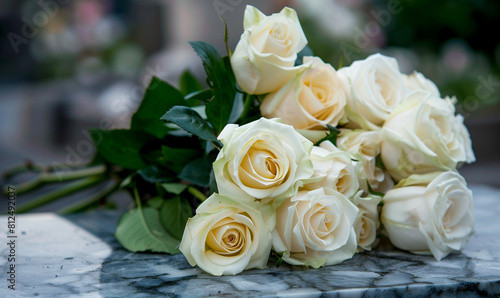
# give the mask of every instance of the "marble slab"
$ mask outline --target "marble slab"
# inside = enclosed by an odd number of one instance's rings
[[[417,296],[421,297],[458,296],[500,296],[500,190],[483,186],[471,187],[475,196],[476,233],[462,253],[455,253],[437,263],[432,257],[415,255],[394,249],[387,241],[382,240],[381,245],[374,251],[355,255],[353,259],[346,261],[339,265],[310,270],[285,264],[277,269],[272,259],[267,270],[250,270],[236,276],[214,277],[190,266],[181,254],[172,256],[161,254],[131,253],[121,248],[112,234],[120,214],[112,211],[100,211],[95,213],[60,216],[51,213],[18,215],[16,230],[16,291],[8,289],[9,251],[7,233],[7,216],[0,216],[0,231],[3,238],[0,245],[0,262],[1,270],[0,297],[24,297],[29,296],[58,297],[146,297],[163,295],[172,296],[207,296],[214,295],[237,296],[302,296],[313,297],[325,295],[336,297],[397,297]]]

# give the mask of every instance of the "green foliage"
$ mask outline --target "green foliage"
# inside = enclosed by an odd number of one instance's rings
[[[160,220],[164,228],[175,238],[180,240],[182,237],[186,223],[189,217],[192,217],[192,211],[188,201],[180,196],[175,196],[175,197],[165,200],[160,210]]]
[[[162,205],[164,201],[164,199],[160,197],[155,197],[148,200],[147,201],[147,206],[151,207],[152,208],[158,210]]]
[[[175,176],[172,172],[160,167],[153,165],[151,165],[138,171],[138,174],[146,181],[150,183],[164,183],[174,181],[176,177]]]
[[[203,187],[209,187],[210,181],[210,173],[212,170],[212,163],[214,162],[214,158],[211,156],[205,156],[205,157],[197,159],[187,164],[178,177],[191,183]]]
[[[158,211],[152,208],[147,207],[145,208],[137,208],[129,211],[122,216],[117,226],[115,236],[120,243],[128,250],[134,252],[150,251],[155,252],[162,252],[172,254],[178,253],[177,247],[180,241],[170,235],[165,229],[160,221],[160,217]]]
[[[381,154],[378,154],[376,158],[376,167],[377,167],[385,171],[386,169],[384,164],[383,163],[381,156]]]
[[[327,124],[327,127],[329,130],[330,131],[326,134],[327,135],[315,143],[315,146],[320,146],[318,145],[325,141],[329,141],[333,143],[336,146],[337,137],[340,132],[338,129],[332,126]]]
[[[187,220],[193,215],[193,209],[188,198],[196,198],[202,201],[206,199],[206,194],[217,190],[212,168],[216,155],[216,151],[223,145],[217,140],[217,136],[227,123],[248,122],[247,115],[255,116],[255,98],[236,91],[236,82],[228,57],[222,57],[213,46],[202,42],[191,42],[192,47],[201,58],[207,75],[208,89],[204,89],[201,83],[188,71],[184,72],[181,77],[179,90],[157,78],[153,77],[136,112],[132,118],[130,130],[90,130],[91,135],[97,148],[96,161],[105,162],[114,166],[121,166],[123,170],[119,175],[128,182],[120,184],[123,189],[133,192],[136,202],[136,207],[123,215],[118,224],[116,234],[118,241],[129,251],[146,251],[176,253],[179,241],[182,237]]]
[[[198,106],[211,99],[212,97],[212,91],[209,89],[203,89],[205,90],[195,91],[190,93],[185,96],[186,104],[187,106],[191,107]]]
[[[193,134],[199,137],[204,140],[213,141],[217,141],[217,138],[212,129],[207,121],[200,116],[197,112],[192,109],[188,107],[180,106],[175,106],[166,113],[161,119],[170,121],[176,124],[188,132]]]
[[[179,195],[180,194],[189,186],[187,184],[179,183],[163,183],[165,184],[161,184],[162,188],[166,191],[170,193]]]
[[[158,121],[164,112],[177,105],[186,105],[183,94],[171,85],[155,77],[153,77],[147,88],[142,101],[138,109],[132,118],[131,125],[131,130],[144,131],[154,135],[159,138],[164,137],[171,129],[167,128],[162,121]]]
[[[125,130],[109,130],[91,129],[89,132],[100,156],[108,162],[115,165],[121,166],[128,169],[141,169],[147,166],[141,157],[140,151],[143,146],[155,138],[147,133],[137,131]]]
[[[161,146],[161,150],[163,157],[163,161],[166,166],[173,171],[177,173],[180,173],[186,164],[195,159],[201,156],[200,150],[193,149],[187,148],[173,148],[166,146]]]
[[[276,268],[279,268],[281,265],[283,261],[283,257],[284,256],[280,255],[276,263]]]
[[[194,42],[189,42],[202,61],[207,75],[207,81],[214,97],[206,105],[206,112],[208,121],[210,122],[218,134],[228,122],[230,117],[236,92],[234,75],[227,57],[223,58],[221,57],[219,52],[212,46],[206,43],[199,41]]]
[[[368,181],[369,180],[366,180],[368,191],[371,195],[375,195],[377,196],[384,197],[384,193],[374,191]]]
[[[194,76],[189,70],[187,70],[181,75],[180,82],[180,92],[185,96],[191,93],[199,91],[203,88],[201,84]]]
[[[242,93],[237,92],[235,96],[233,101],[233,105],[231,113],[229,119],[229,123],[236,123],[240,117],[245,116],[243,113],[245,108],[243,98],[243,93]]]

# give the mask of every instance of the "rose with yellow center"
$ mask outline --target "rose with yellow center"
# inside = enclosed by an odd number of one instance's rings
[[[215,193],[201,204],[196,211],[196,215],[188,220],[179,249],[185,256],[189,263],[193,266],[197,265],[206,272],[215,275],[235,275],[246,269],[255,268],[261,269],[266,268],[271,246],[271,232],[275,224],[275,214],[270,205],[262,204],[255,202],[241,202]]]
[[[280,118],[286,123],[292,125],[297,129],[302,130],[327,130],[327,125],[336,126],[344,115],[344,107],[346,106],[347,88],[346,84],[338,77],[334,68],[329,64],[324,63],[319,57],[303,57],[304,64],[311,64],[310,68],[301,73],[279,90],[269,94],[265,97],[260,108],[261,112],[264,117],[271,118],[275,117]]]
[[[218,137],[223,142],[223,147],[213,165],[215,177],[220,194],[244,200],[265,199],[277,199],[275,206],[282,199],[292,196],[302,184],[302,180],[312,177],[313,167],[309,155],[313,144],[298,133],[291,126],[278,122],[277,120],[260,119],[240,127],[233,124],[227,125]]]

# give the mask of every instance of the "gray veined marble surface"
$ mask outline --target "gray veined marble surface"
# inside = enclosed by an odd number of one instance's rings
[[[439,262],[428,256],[419,256],[397,250],[384,240],[375,251],[355,255],[353,259],[346,261],[339,265],[310,270],[285,264],[276,269],[272,260],[267,270],[250,270],[236,276],[213,277],[189,265],[181,254],[175,255],[132,253],[125,251],[114,238],[113,233],[119,214],[112,212],[101,212],[60,217],[54,214],[30,214],[17,216],[16,269],[16,291],[8,289],[7,273],[9,269],[7,239],[7,217],[2,216],[0,226],[4,238],[0,243],[2,275],[0,297],[22,297],[31,296],[54,297],[145,297],[162,295],[175,296],[201,296],[218,295],[241,296],[302,296],[313,297],[323,295],[348,297],[437,296],[500,296],[500,190],[481,186],[471,187],[475,195],[476,233],[462,253],[453,254]]]

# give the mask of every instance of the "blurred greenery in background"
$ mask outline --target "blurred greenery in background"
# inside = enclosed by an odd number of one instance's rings
[[[495,104],[500,102],[500,40],[494,30],[500,26],[500,2],[493,0],[443,0],[439,1],[427,0],[393,0],[387,1],[374,0],[370,1],[338,1],[338,5],[331,5],[331,1],[310,1],[319,8],[311,10],[305,15],[299,9],[299,15],[313,52],[336,67],[344,54],[344,65],[349,64],[354,60],[364,58],[370,54],[381,51],[398,59],[403,72],[410,72],[415,69],[434,81],[441,90],[442,95],[456,96],[459,102],[465,105],[463,113]],[[343,10],[342,15],[331,15],[332,21],[324,26],[318,26],[318,13],[324,24],[324,17],[329,15],[325,3],[330,3],[332,9]],[[342,32],[328,33],[336,18],[343,18],[338,24],[347,23],[351,25]],[[307,1],[300,1],[303,7],[307,11]]]

